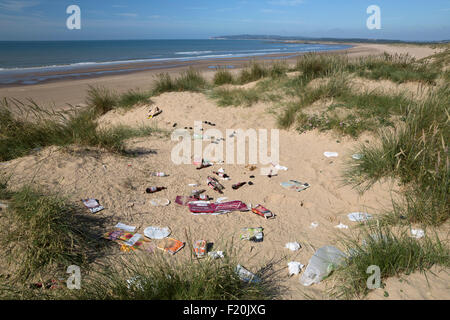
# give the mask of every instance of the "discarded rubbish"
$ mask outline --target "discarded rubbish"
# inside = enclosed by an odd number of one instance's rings
[[[185,243],[175,239],[171,238],[167,238],[163,240],[158,244],[157,248],[170,253],[173,255],[179,251],[184,247]]]
[[[96,213],[104,209],[104,207],[99,204],[98,200],[94,199],[84,199],[86,200],[82,200],[83,204],[93,213]]]
[[[143,248],[146,241],[145,238],[141,240],[142,236],[138,234],[134,239],[133,237],[137,234],[130,232],[126,232],[125,230],[118,229],[111,231],[104,234],[104,238],[118,243],[121,247],[120,246],[121,251],[127,252],[132,251]],[[131,242],[133,244],[130,246]],[[139,239],[136,238],[139,236]]]
[[[267,219],[274,218],[274,214],[272,212],[261,205],[257,205],[256,207],[251,209],[253,213],[257,214],[258,215]]]
[[[137,242],[141,239],[142,235],[137,233],[135,234],[129,239],[124,242],[124,244],[130,247],[134,246],[136,243]]]
[[[148,227],[144,230],[144,235],[147,237],[151,239],[163,239],[167,237],[171,234],[171,230],[167,227],[163,228],[152,226]]]
[[[286,243],[285,248],[286,248],[292,251],[298,251],[301,247],[301,245],[299,243],[295,242],[289,242],[291,243]]]
[[[324,156],[328,157],[326,158],[338,157],[338,153],[336,152],[324,152]]]
[[[194,202],[198,202],[199,198],[198,197],[190,196],[177,196],[175,200],[176,203],[183,206],[187,206],[189,203]],[[209,203],[209,201],[201,201],[199,202],[205,203]]]
[[[208,256],[213,259],[224,258],[224,254],[223,251],[212,251],[214,252],[210,252],[209,251]]]
[[[197,183],[191,183],[193,184],[188,184],[188,186],[193,187],[197,187],[200,185]]]
[[[198,240],[194,242],[193,246],[194,250],[195,255],[196,253],[197,258],[202,258],[206,255],[207,245],[207,241],[205,240]]]
[[[170,200],[166,199],[152,199],[154,200],[150,200],[150,204],[153,206],[159,207],[160,206],[166,206],[170,204]]]
[[[6,210],[8,208],[8,204],[0,203],[0,212],[2,210]]]
[[[217,125],[208,121],[204,121],[204,123],[212,126],[216,126]]]
[[[289,180],[289,182],[285,182],[281,183],[281,186],[287,189],[292,190],[299,192],[300,192],[309,188],[311,186],[307,183],[303,183],[298,181],[293,180]]]
[[[356,154],[352,155],[352,158],[355,160],[360,160],[364,157],[363,156],[362,154]]]
[[[342,251],[333,246],[326,246],[317,250],[315,254],[310,259],[305,271],[300,279],[300,283],[301,283],[305,286],[309,286],[320,282],[334,270],[338,267],[342,265],[346,256]]]
[[[131,290],[134,285],[137,289],[142,290],[143,290],[143,287],[141,281],[142,281],[140,276],[136,276],[134,277],[126,280],[127,284],[127,288]]]
[[[240,239],[243,240],[247,240],[255,242],[262,242],[264,237],[263,232],[264,229],[261,227],[257,227],[259,228],[243,228],[242,231],[243,232],[240,236]]]
[[[311,222],[310,228],[316,228],[320,225],[317,223],[313,222],[312,224]]]
[[[302,264],[298,262],[289,262],[288,265],[289,272],[289,276],[298,275],[305,266]]]
[[[348,226],[341,223],[339,225],[335,226],[335,228],[342,229],[349,229],[349,227]]]
[[[213,166],[213,164],[212,163],[208,161],[202,160],[201,165],[195,169],[200,170],[202,170],[200,169],[207,168]]]
[[[217,215],[227,213],[234,211],[249,211],[248,206],[244,203],[240,201],[232,201],[230,202],[216,203],[194,202],[189,202],[189,210],[194,214],[201,215],[206,214]]]
[[[243,267],[239,264],[236,268],[236,272],[241,280],[245,282],[252,283],[257,283],[261,282],[261,279],[251,272]]]
[[[135,232],[136,228],[137,227],[127,225],[122,223],[118,223],[115,227],[119,229],[126,230],[124,231],[131,232]]]
[[[216,173],[214,170],[213,173],[217,175],[223,179],[226,180],[230,180],[230,177],[224,172],[223,168],[219,169]]]
[[[148,113],[148,119],[151,119],[157,116],[162,113],[162,110],[161,110],[157,107],[153,108],[151,108]]]
[[[425,231],[421,229],[411,229],[411,233],[412,237],[416,238],[417,239],[423,238],[425,235]]]
[[[235,190],[236,190],[245,185],[247,182],[242,182],[232,185],[232,189]]]
[[[253,165],[247,165],[244,167],[250,171],[253,171],[257,169],[257,167]]]
[[[146,193],[150,194],[153,193],[159,192],[163,190],[165,190],[168,188],[164,187],[150,187],[146,189]]]
[[[223,193],[223,189],[225,189],[225,187],[218,182],[218,180],[212,177],[208,176],[207,181],[207,185],[213,189],[221,194]]]
[[[169,175],[163,172],[154,172],[150,175],[152,176],[161,177],[165,177],[169,176]]]
[[[223,203],[227,201],[229,199],[226,197],[221,197],[216,199],[216,203]]]
[[[348,214],[348,216],[349,220],[355,222],[362,222],[370,220],[372,217],[371,215],[367,213],[355,212]]]
[[[279,165],[279,164],[276,165],[272,164],[273,168],[277,170],[287,171],[288,169],[287,167]]]
[[[235,131],[228,137],[233,138],[236,136],[237,132]]]

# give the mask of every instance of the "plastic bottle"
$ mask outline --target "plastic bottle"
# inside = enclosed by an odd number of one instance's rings
[[[146,189],[146,193],[154,193],[167,189],[164,187],[150,187]]]
[[[169,175],[163,172],[155,172],[151,174],[152,176],[161,177],[165,177],[169,176]]]
[[[240,188],[241,187],[246,184],[246,182],[242,182],[240,183],[234,184],[232,187],[232,189],[236,190]]]
[[[213,171],[213,173],[217,175],[222,178],[227,179],[231,178],[226,174],[227,173]]]
[[[305,271],[300,279],[300,283],[301,283],[305,286],[309,286],[313,284],[318,283],[327,276],[337,267],[343,263],[346,256],[342,251],[333,246],[326,246],[317,250],[315,254],[311,258],[307,267]]]

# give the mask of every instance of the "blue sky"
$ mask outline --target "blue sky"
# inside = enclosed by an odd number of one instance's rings
[[[118,0],[68,0],[0,0],[0,40],[60,40],[133,39],[202,39],[212,36],[242,34],[274,34],[288,36],[331,37],[352,37],[412,40],[437,40],[450,39],[450,0],[321,0],[136,0],[132,1]],[[82,30],[67,30],[66,25],[66,8],[74,3],[81,8]],[[382,30],[367,30],[366,23],[368,16],[366,10],[369,5],[377,5],[381,8]]]

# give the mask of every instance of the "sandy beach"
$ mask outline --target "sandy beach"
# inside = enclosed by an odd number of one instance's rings
[[[86,79],[69,79],[57,80],[47,83],[32,85],[10,86],[0,86],[0,97],[14,98],[23,100],[31,98],[39,104],[57,109],[62,108],[66,108],[68,104],[75,106],[84,104],[86,91],[90,85],[97,86],[104,86],[120,93],[131,89],[142,90],[149,89],[152,85],[155,76],[161,73],[166,72],[172,75],[177,74],[190,67],[194,67],[202,72],[206,79],[211,79],[216,71],[209,68],[212,66],[233,66],[234,68],[229,70],[237,73],[240,69],[249,63],[249,59],[244,59],[236,58],[234,59],[221,59],[201,61],[179,62],[176,67],[167,68],[161,63],[157,64],[158,69],[141,71],[131,71],[126,74],[119,74],[90,77]],[[367,44],[347,43],[353,46],[351,49],[333,52],[336,54],[345,54],[352,58],[356,58],[371,55],[378,55],[384,52],[391,54],[409,54],[418,59],[434,54],[438,50],[423,46],[411,46],[405,45],[399,46],[379,44]],[[145,68],[157,66],[150,64],[138,64],[133,66],[128,65],[118,66],[116,68],[123,71],[129,68]],[[252,59],[261,62],[269,62],[284,56],[280,55],[269,55]],[[296,55],[289,58],[284,58],[289,64],[294,64],[298,56]],[[115,69],[107,66],[106,71],[111,71]],[[86,72],[93,71],[88,69]]]
[[[339,245],[339,239],[354,234],[357,223],[349,221],[347,214],[354,212],[366,212],[376,214],[392,207],[391,199],[399,189],[396,181],[385,181],[377,184],[364,194],[343,183],[342,171],[346,163],[352,160],[353,151],[358,144],[373,144],[375,137],[371,134],[364,134],[357,139],[338,136],[331,132],[310,131],[300,135],[296,130],[279,130],[280,152],[280,164],[288,169],[271,178],[259,174],[260,164],[256,171],[250,171],[242,164],[218,164],[200,171],[193,165],[176,165],[171,160],[171,153],[177,142],[164,135],[132,139],[126,143],[128,149],[137,152],[138,156],[129,158],[91,148],[68,148],[49,147],[36,151],[31,155],[1,163],[0,172],[11,174],[11,185],[16,188],[26,183],[36,184],[74,200],[95,197],[106,209],[99,214],[108,218],[108,228],[120,222],[137,227],[141,233],[146,226],[170,227],[173,237],[187,242],[186,231],[195,239],[208,239],[218,250],[233,239],[244,265],[250,270],[273,261],[282,276],[285,294],[279,299],[322,299],[332,283],[328,282],[304,288],[299,282],[299,276],[287,277],[287,262],[298,261],[305,265],[317,249],[326,245]],[[154,106],[158,106],[163,112],[153,120],[146,119],[150,104],[138,106],[128,111],[112,111],[99,118],[100,127],[106,127],[122,124],[138,128],[141,124],[151,124],[170,133],[176,128],[194,127],[195,121],[201,121],[204,134],[213,129],[210,134],[216,136],[221,133],[226,140],[226,130],[278,129],[275,116],[278,111],[270,102],[259,102],[249,107],[220,108],[215,101],[203,93],[183,92],[170,92],[151,98]],[[70,105],[84,106],[88,85],[103,86],[120,93],[132,89],[150,89],[155,75],[165,71],[173,75],[194,66],[210,81],[216,72],[210,66],[234,65],[231,72],[236,73],[249,62],[243,58],[211,61],[186,62],[179,66],[81,79],[72,79],[32,85],[0,87],[0,96],[22,100],[29,98],[44,106],[63,109]],[[207,176],[222,167],[232,181],[221,181],[226,188],[223,197],[253,204],[262,204],[276,214],[275,220],[266,220],[250,212],[237,212],[216,216],[193,216],[188,209],[173,202],[177,196],[189,194],[193,188],[188,184],[199,184],[215,199],[219,195],[205,185]],[[429,277],[419,274],[403,276],[404,282],[394,278],[388,280],[386,289],[373,291],[366,299],[450,299],[450,276],[446,270],[435,269],[436,276]],[[391,54],[409,54],[417,60],[435,54],[438,50],[426,46],[366,44],[352,44],[354,48],[334,53],[356,58],[370,55]],[[355,84],[359,89],[408,90],[413,94],[422,86],[415,82],[400,86],[388,80],[378,82],[355,79]],[[241,229],[246,227],[264,227],[264,242],[258,243],[238,240]],[[311,187],[299,193],[282,188],[279,184],[290,179],[309,183]],[[150,201],[157,198],[168,198],[172,203],[165,207],[152,207]],[[144,192],[148,186],[164,186],[168,189],[150,196]],[[285,248],[287,242],[297,242],[302,245],[300,250],[293,252]],[[238,190],[231,189],[232,183],[253,181],[253,185],[246,185]],[[190,252],[185,248],[172,259],[186,259]],[[444,238],[448,236],[448,224],[437,230]],[[151,177],[150,172],[167,172],[169,177]],[[338,158],[326,158],[323,152],[338,152]],[[289,57],[288,63],[294,64],[298,57]],[[341,224],[348,225],[348,230],[335,228]],[[384,291],[392,293],[389,297],[382,296]],[[213,122],[214,127],[203,123],[205,121]],[[256,61],[268,61],[263,56]]]

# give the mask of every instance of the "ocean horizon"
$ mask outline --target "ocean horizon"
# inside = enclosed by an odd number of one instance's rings
[[[204,40],[138,40],[64,41],[0,41],[0,84],[33,84],[52,79],[74,76],[91,76],[96,74],[83,72],[83,70],[98,68],[105,68],[109,66],[164,62],[175,62],[202,60],[215,60],[235,58],[247,58],[276,54],[295,54],[300,53],[339,50],[350,48],[350,45],[343,45],[287,43],[261,40],[216,40],[206,39]],[[108,69],[94,72],[97,74],[108,73]],[[130,71],[146,70],[137,68]]]

